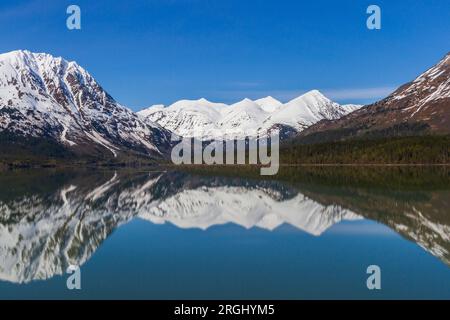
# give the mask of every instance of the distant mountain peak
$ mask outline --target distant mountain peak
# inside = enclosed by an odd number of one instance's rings
[[[318,90],[314,89],[315,90],[311,90],[292,100],[291,101],[301,100],[316,101],[332,101],[329,99]]]
[[[255,103],[259,105],[264,111],[269,112],[273,112],[279,108],[283,104],[278,100],[276,99],[271,96],[268,96],[257,100],[255,100]]]
[[[314,89],[312,90],[311,90],[305,93],[303,96],[312,96],[321,97],[325,97],[319,90],[315,89]]]
[[[253,104],[256,104],[255,101],[252,100],[248,98],[245,98],[231,105],[230,107],[237,106]]]

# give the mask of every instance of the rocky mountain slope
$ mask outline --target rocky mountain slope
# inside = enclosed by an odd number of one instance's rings
[[[409,83],[402,86],[383,100],[367,106],[336,120],[323,120],[299,134],[300,141],[311,142],[320,142],[346,139],[354,137],[378,137],[427,134],[450,134],[450,52],[441,61]]]

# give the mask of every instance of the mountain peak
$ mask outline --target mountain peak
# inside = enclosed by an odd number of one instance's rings
[[[302,95],[301,97],[308,97],[323,98],[327,98],[319,91],[320,90],[314,89],[312,90],[311,90]]]
[[[204,98],[199,98],[201,99],[193,100],[185,99],[179,100],[173,103],[167,107],[167,109],[172,110],[177,109],[181,110],[194,109],[203,108],[215,110],[216,109],[220,109],[226,106],[225,104],[218,103],[212,102]]]
[[[72,61],[68,61],[63,58],[60,56],[57,57],[52,55],[48,53],[38,52],[40,53],[34,52],[32,52],[28,50],[18,49],[19,50],[14,50],[6,53],[0,54],[0,59],[13,58],[17,60],[24,60],[28,59],[39,60],[53,60],[67,63],[68,64],[76,64],[76,62]]]
[[[267,96],[267,97],[262,98],[255,101],[255,103],[259,105],[264,111],[271,113],[279,109],[282,105],[282,103],[276,99],[271,96]]]
[[[241,100],[233,104],[233,105],[237,105],[244,104],[254,103],[254,101],[248,98],[245,98]]]
[[[257,103],[268,103],[279,104],[283,104],[278,100],[276,99],[269,95],[270,96],[267,96],[263,98],[261,98],[257,100],[254,101]]]
[[[1,54],[0,55],[0,61],[6,62],[2,65],[7,66],[2,69],[2,73],[0,76],[13,76],[14,72],[14,69],[28,70],[29,72],[31,70],[42,78],[51,74],[54,80],[59,77],[58,72],[62,73],[66,73],[69,71],[79,74],[81,78],[93,79],[88,72],[74,61],[68,61],[61,57],[56,57],[47,53],[37,53],[26,50],[16,50]],[[45,76],[41,73],[47,74]]]
[[[28,50],[27,50],[17,49],[19,50],[15,50],[8,52],[0,54],[0,57],[6,57],[19,56],[23,57],[24,56],[29,56],[34,54],[34,53]]]
[[[287,103],[289,104],[293,104],[304,103],[310,105],[315,105],[318,103],[325,104],[332,103],[332,101],[326,97],[318,90],[311,90],[294,99]]]

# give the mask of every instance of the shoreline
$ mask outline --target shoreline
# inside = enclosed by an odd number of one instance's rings
[[[219,169],[229,169],[236,168],[240,169],[251,168],[260,168],[266,166],[251,164],[235,164],[231,165],[219,164],[208,165],[204,164],[174,165],[176,164],[158,163],[138,165],[116,164],[54,164],[37,163],[33,164],[23,164],[19,165],[9,164],[0,164],[0,171],[31,169],[109,169],[134,169],[138,170],[146,168],[153,168],[158,167],[174,169],[204,168]],[[299,164],[279,164],[279,167],[291,168],[300,167],[449,167],[450,163],[301,163]]]

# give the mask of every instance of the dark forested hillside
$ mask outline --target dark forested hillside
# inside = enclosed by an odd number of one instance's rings
[[[291,141],[283,146],[280,151],[281,164],[450,164],[450,136],[416,136],[414,137],[400,137],[369,139],[359,139],[313,144],[302,144]]]

